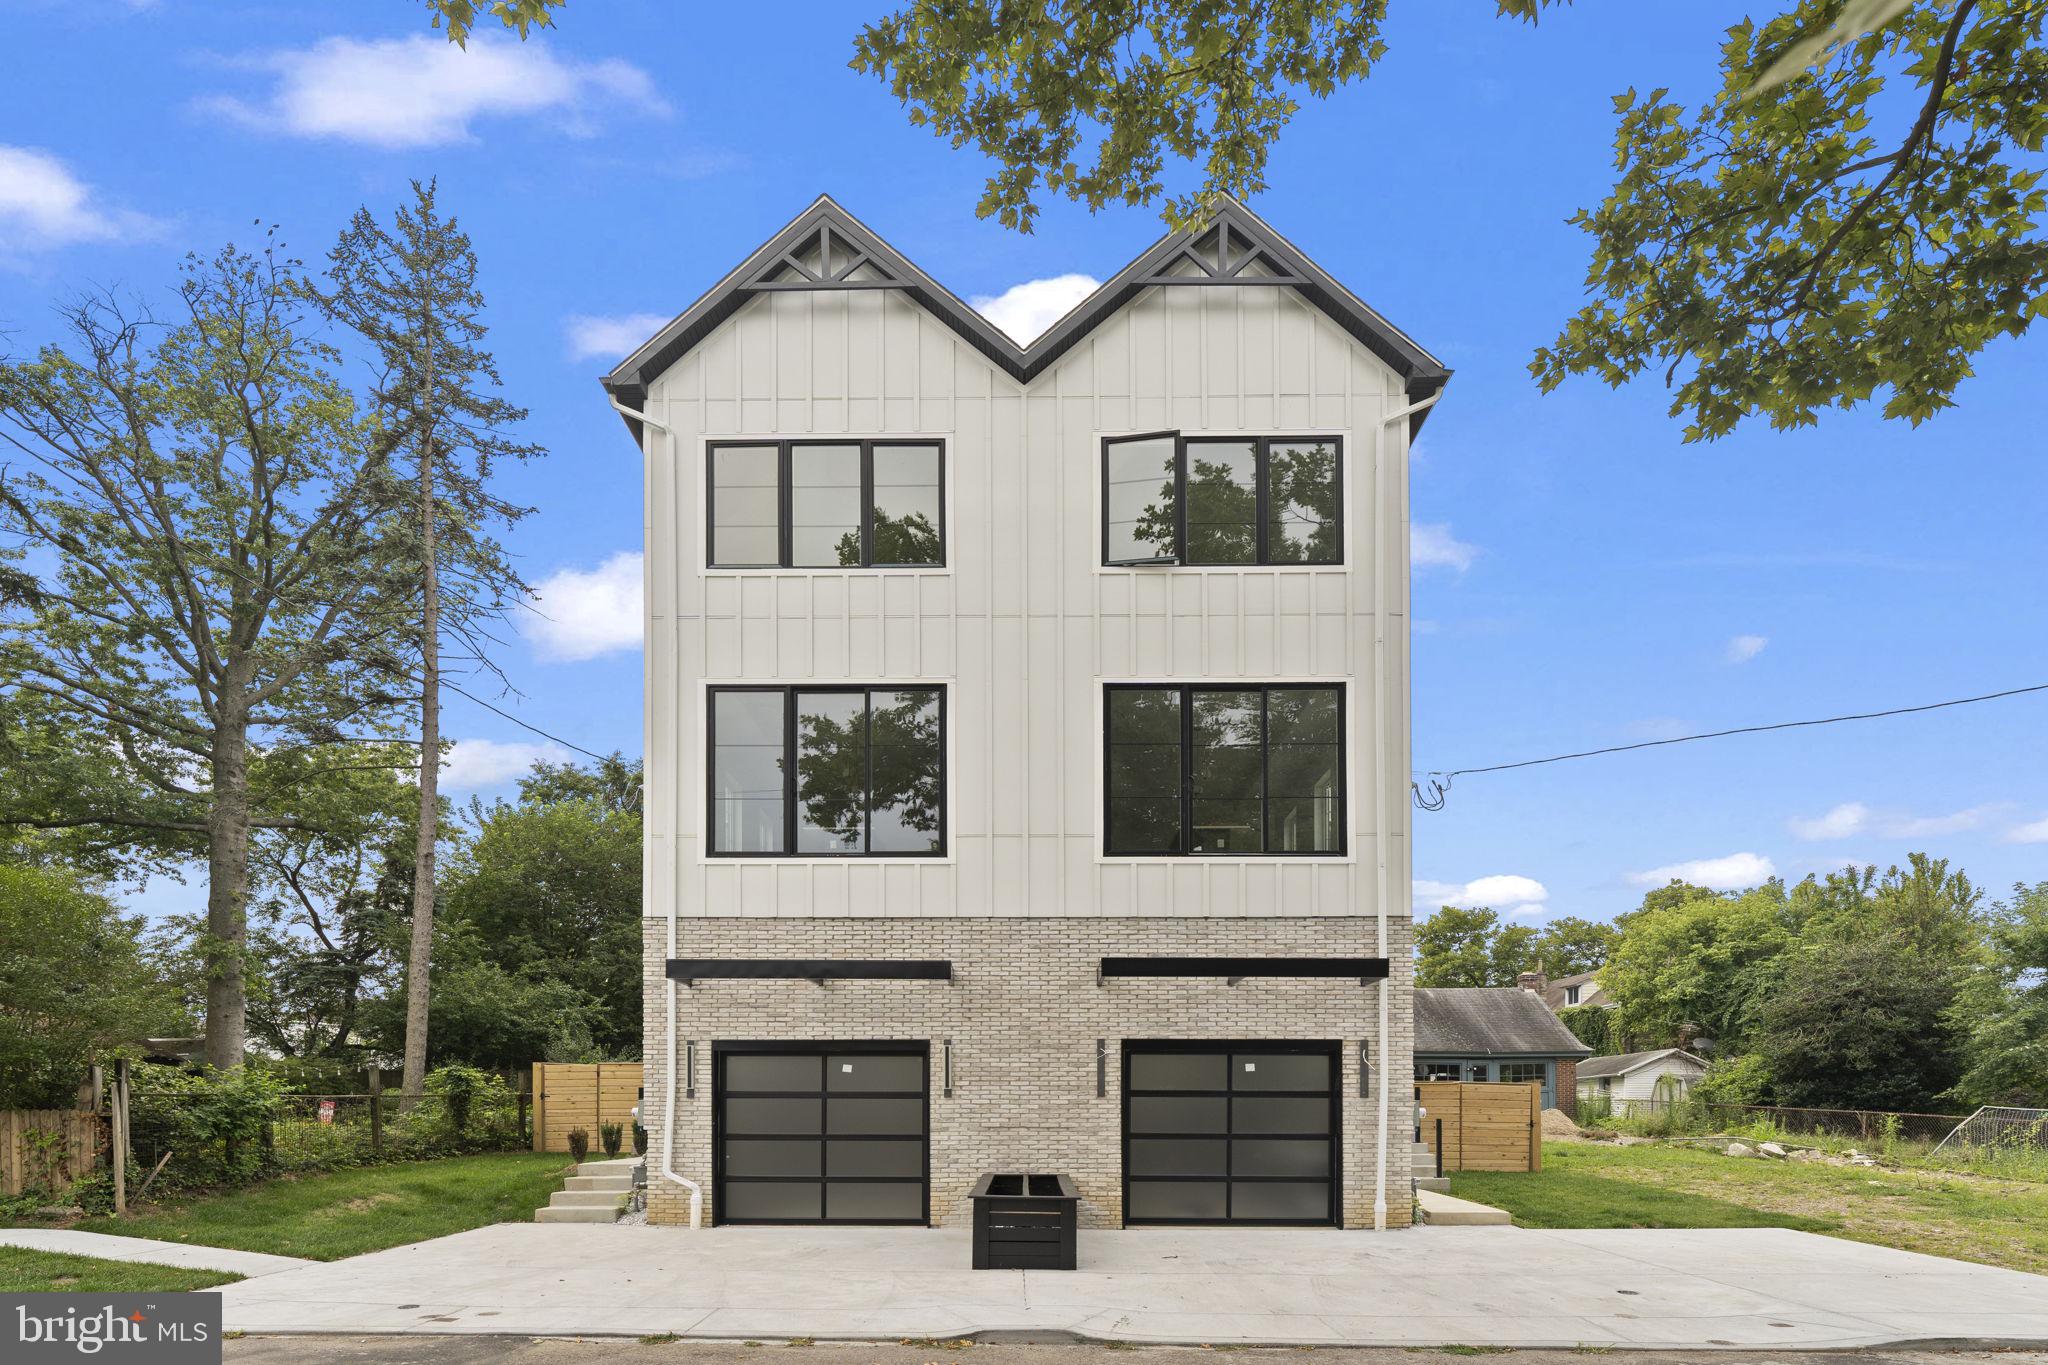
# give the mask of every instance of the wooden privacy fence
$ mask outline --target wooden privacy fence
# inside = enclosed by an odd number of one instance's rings
[[[1415,1084],[1417,1101],[1424,1111],[1419,1119],[1422,1141],[1441,1156],[1443,1170],[1532,1171],[1541,1170],[1541,1083],[1509,1083],[1424,1081]]]
[[[644,1075],[641,1062],[587,1064],[534,1063],[532,1072],[533,1118],[533,1151],[568,1152],[568,1132],[581,1126],[588,1134],[590,1151],[602,1156],[600,1124],[618,1122],[622,1131],[622,1155],[632,1153],[632,1109],[639,1104]]]
[[[16,1196],[31,1188],[60,1194],[94,1169],[99,1141],[99,1118],[93,1112],[68,1110],[0,1110],[0,1195]]]

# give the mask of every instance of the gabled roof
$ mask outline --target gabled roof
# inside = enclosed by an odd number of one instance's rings
[[[1242,204],[1226,196],[1200,229],[1170,231],[1032,342],[1023,347],[890,246],[831,198],[823,195],[603,378],[604,387],[626,407],[639,407],[649,384],[758,293],[792,290],[893,289],[907,294],[1015,380],[1028,383],[1143,289],[1156,286],[1287,285],[1294,289],[1399,374],[1411,399],[1425,398],[1441,389],[1451,373],[1440,361],[1352,294]],[[1426,413],[1416,413],[1410,430],[1418,429]]]
[[[1591,987],[1590,991],[1582,989],[1577,1005],[1601,1005],[1612,1009],[1612,1004],[1597,984],[1598,969],[1594,971],[1563,976],[1549,981],[1542,992],[1544,1002],[1553,1009],[1569,1007],[1566,994],[1567,988],[1574,986]]]
[[[1419,1055],[1586,1057],[1593,1050],[1578,1039],[1534,993],[1515,986],[1482,988],[1417,988],[1414,992],[1415,1037],[1413,1051]]]
[[[1577,1075],[1582,1078],[1625,1075],[1655,1064],[1660,1064],[1672,1059],[1682,1059],[1704,1069],[1709,1065],[1705,1060],[1678,1047],[1653,1050],[1591,1058],[1580,1063]]]

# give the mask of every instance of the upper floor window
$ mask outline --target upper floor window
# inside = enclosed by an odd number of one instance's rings
[[[1166,686],[1115,684],[1106,692],[1105,852],[1111,855],[1260,855],[1343,854],[1344,802],[1342,688],[1306,684]]]
[[[715,443],[709,447],[707,517],[710,568],[795,568],[934,567],[945,564],[943,508],[943,448],[938,442],[795,440],[790,441]]]
[[[945,779],[944,690],[936,687],[716,687],[709,690],[709,849],[712,854],[748,856],[936,856],[945,853]]]
[[[1157,565],[1225,566],[1242,565],[1336,564],[1343,562],[1341,442],[1335,437],[1195,437],[1168,432],[1104,440],[1102,471],[1103,563],[1116,566]]]
[[[1580,985],[1572,985],[1565,988],[1564,995],[1566,1005],[1576,1005],[1580,1003],[1581,989]]]

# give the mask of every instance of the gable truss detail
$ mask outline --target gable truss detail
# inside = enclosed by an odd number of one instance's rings
[[[831,199],[822,196],[602,379],[637,441],[641,426],[633,411],[644,401],[648,384],[754,296],[789,291],[896,290],[940,320],[1011,378],[1026,384],[1142,290],[1156,286],[1285,286],[1328,316],[1399,375],[1410,399],[1437,393],[1449,377],[1449,369],[1344,288],[1248,209],[1228,197],[1217,205],[1210,223],[1200,231],[1171,231],[1035,340],[1022,346],[912,263]],[[1411,433],[1419,427],[1427,409],[1410,418]]]
[[[1270,255],[1265,245],[1241,226],[1234,228],[1229,219],[1220,219],[1206,233],[1180,247],[1174,255],[1134,282],[1142,286],[1166,286],[1226,284],[1306,286],[1311,282],[1282,265]]]
[[[902,289],[910,283],[897,277],[873,251],[842,228],[837,233],[829,222],[821,224],[816,233],[776,256],[739,285],[745,292],[806,291],[845,289]]]

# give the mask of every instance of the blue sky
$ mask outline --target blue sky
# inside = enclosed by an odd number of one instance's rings
[[[1614,94],[1627,86],[1709,89],[1720,33],[1744,8],[1587,0],[1533,28],[1489,18],[1490,5],[1396,4],[1388,57],[1371,81],[1304,110],[1275,153],[1259,211],[1458,371],[1416,454],[1416,754],[1420,768],[1459,769],[1686,732],[1931,701],[2048,680],[2041,339],[1994,345],[1954,411],[1917,430],[1860,412],[1790,436],[1752,429],[1710,446],[1684,446],[1655,383],[1614,393],[1589,380],[1541,397],[1524,366],[1580,299],[1586,246],[1564,220],[1609,185]],[[52,335],[51,301],[86,283],[161,291],[179,260],[274,221],[305,256],[318,256],[359,203],[388,214],[412,177],[436,176],[482,256],[496,354],[549,458],[507,476],[508,493],[539,508],[513,546],[557,609],[507,651],[523,717],[588,749],[639,749],[637,457],[594,382],[642,315],[672,315],[819,192],[827,190],[961,295],[991,297],[1068,274],[1105,278],[1158,234],[1153,213],[1048,204],[1035,236],[1017,236],[972,215],[986,167],[910,126],[885,88],[845,68],[856,20],[885,3],[731,7],[571,0],[554,35],[447,50],[409,0],[285,6],[212,0],[0,0],[0,328],[17,351]],[[1531,918],[1615,914],[1672,868],[1722,886],[1931,849],[1995,888],[2048,876],[2048,699],[2032,698],[1850,726],[1739,738],[1460,780],[1444,812],[1416,815],[1418,899],[1480,900]],[[454,786],[499,793],[545,741],[453,698]],[[201,888],[157,885],[140,902],[158,912],[197,905]],[[1056,282],[1011,296],[1026,307],[1071,296]]]

